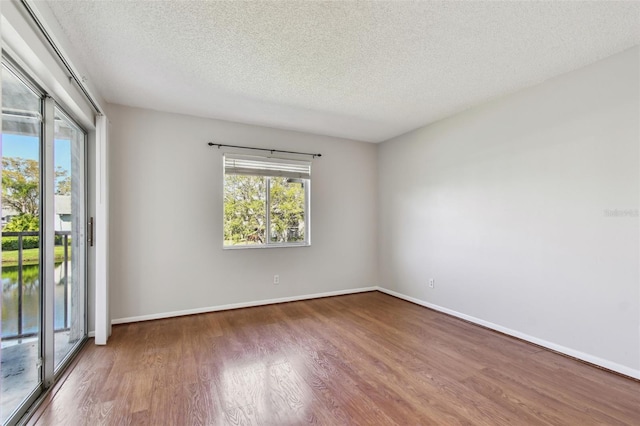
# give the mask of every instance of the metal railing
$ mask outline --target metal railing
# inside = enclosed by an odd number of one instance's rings
[[[18,296],[17,323],[17,333],[2,336],[2,340],[13,340],[37,336],[39,332],[23,332],[23,327],[24,317],[23,313],[24,291],[24,286],[23,269],[24,265],[23,256],[23,237],[40,237],[39,231],[22,231],[20,232],[1,232],[1,237],[17,237],[18,246],[17,285]],[[61,241],[61,244],[56,244],[56,246],[63,246],[62,274],[60,282],[63,282],[64,288],[63,314],[64,318],[62,328],[55,328],[54,332],[69,330],[68,317],[68,309],[69,273],[68,269],[69,263],[69,238],[72,231],[55,231],[55,242]]]

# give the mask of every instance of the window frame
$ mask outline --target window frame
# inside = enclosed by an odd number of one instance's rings
[[[265,218],[265,242],[261,244],[243,244],[229,245],[225,244],[224,229],[226,219],[224,209],[224,199],[226,191],[226,186],[227,172],[225,159],[229,156],[234,157],[242,157],[266,160],[272,159],[280,162],[301,163],[301,160],[295,159],[262,155],[244,155],[227,152],[222,154],[222,173],[223,177],[222,194],[222,248],[225,250],[287,248],[296,247],[307,247],[311,246],[311,221],[310,208],[311,186],[311,162],[307,161],[309,169],[309,177],[305,178],[297,178],[304,181],[303,189],[304,191],[304,240],[293,242],[271,242],[271,179],[278,176],[266,174],[257,176],[262,176],[265,180],[264,208]],[[239,176],[256,176],[252,174],[247,174],[235,173]]]

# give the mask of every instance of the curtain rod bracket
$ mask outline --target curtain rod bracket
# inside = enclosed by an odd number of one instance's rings
[[[208,146],[217,146],[219,150],[222,147],[226,147],[251,150],[267,151],[271,153],[271,154],[276,153],[282,153],[302,155],[310,156],[313,158],[320,157],[323,155],[319,153],[310,153],[290,151],[281,150],[250,147],[233,145],[215,143],[213,142],[208,142]]]

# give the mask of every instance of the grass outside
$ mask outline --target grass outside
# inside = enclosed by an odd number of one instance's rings
[[[27,249],[23,250],[23,265],[33,265],[39,263],[39,248],[34,248],[32,249]],[[5,267],[18,266],[18,250],[11,251],[2,251],[2,266]],[[60,263],[64,261],[64,246],[54,246],[54,263]],[[71,249],[69,246],[68,254],[69,258],[71,254]]]

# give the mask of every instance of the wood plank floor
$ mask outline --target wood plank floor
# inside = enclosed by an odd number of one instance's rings
[[[71,369],[29,422],[34,425],[307,425],[445,425],[462,424],[485,425],[557,425],[640,425],[640,383],[608,372],[378,292],[358,294],[115,326],[108,347],[87,344]]]

